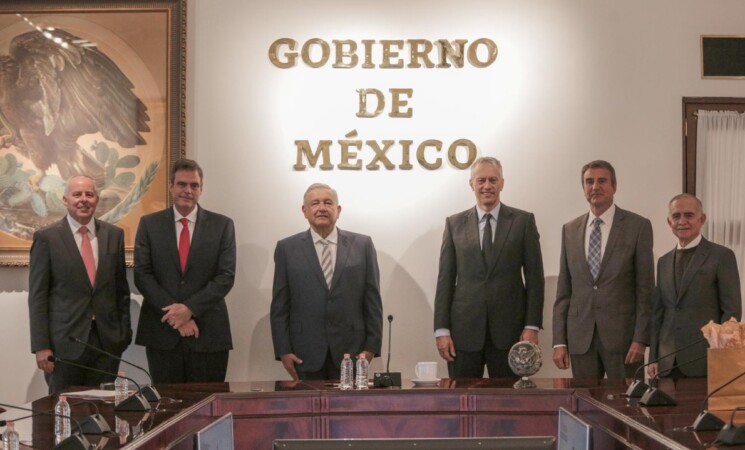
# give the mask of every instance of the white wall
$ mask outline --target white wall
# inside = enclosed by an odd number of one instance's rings
[[[699,36],[703,34],[741,34],[745,3],[736,0],[580,1],[464,1],[456,7],[448,1],[310,2],[281,0],[269,3],[224,0],[189,2],[187,153],[201,163],[206,173],[202,206],[234,217],[238,230],[238,276],[229,300],[235,350],[231,353],[228,380],[287,378],[279,363],[273,361],[268,317],[275,241],[308,227],[300,212],[302,192],[313,181],[327,182],[338,189],[343,210],[338,226],[371,235],[378,249],[385,314],[395,314],[392,367],[411,378],[414,361],[437,359],[432,332],[432,313],[440,240],[445,217],[474,205],[467,183],[468,174],[445,164],[440,170],[380,171],[293,171],[295,139],[336,141],[355,128],[362,139],[439,139],[447,143],[462,137],[475,141],[480,153],[502,159],[506,184],[502,199],[507,204],[535,212],[542,239],[546,285],[545,330],[541,334],[545,365],[539,376],[569,376],[555,369],[550,359],[551,307],[557,277],[561,225],[587,210],[579,182],[579,168],[587,161],[600,158],[614,162],[620,179],[616,203],[650,218],[654,223],[656,257],[670,249],[674,242],[664,222],[666,201],[681,190],[681,97],[686,96],[742,96],[743,81],[701,80]],[[282,71],[270,64],[266,53],[271,42],[280,37],[333,39],[493,39],[499,47],[498,61],[487,69],[412,70],[312,69],[301,66]],[[0,400],[18,404],[44,394],[46,387],[29,351],[26,299],[28,270],[6,267],[0,270],[0,337],[3,365],[0,371]],[[394,88],[414,88],[412,119],[360,119],[353,116],[357,109],[355,88]],[[132,346],[126,355],[144,363],[144,349]]]

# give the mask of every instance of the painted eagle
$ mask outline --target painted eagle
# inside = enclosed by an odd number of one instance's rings
[[[0,121],[4,129],[0,131],[0,147],[15,146],[23,155],[28,157],[40,172],[36,179],[37,183],[52,165],[56,165],[62,178],[67,179],[77,174],[84,174],[93,178],[98,186],[102,186],[106,176],[104,168],[91,154],[80,147],[77,142],[79,137],[100,132],[105,139],[120,144],[124,149],[147,143],[140,133],[149,131],[147,109],[143,102],[133,93],[133,84],[111,59],[97,48],[79,45],[83,40],[63,30],[30,31],[16,36],[10,42],[8,55],[0,55]]]

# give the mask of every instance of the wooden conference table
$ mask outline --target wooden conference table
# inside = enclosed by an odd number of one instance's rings
[[[162,396],[174,398],[179,402],[162,401],[153,413],[114,413],[111,404],[95,402],[113,431],[120,427],[122,435],[114,437],[87,436],[91,443],[103,449],[192,449],[192,437],[196,431],[230,411],[234,416],[235,448],[269,450],[275,438],[329,439],[334,438],[408,438],[526,436],[557,435],[559,406],[572,411],[593,425],[595,449],[698,449],[711,448],[718,432],[695,432],[685,429],[694,422],[706,392],[706,381],[701,379],[661,380],[658,387],[678,400],[677,406],[645,407],[620,395],[626,390],[626,383],[605,380],[535,379],[538,389],[516,390],[511,387],[515,379],[443,379],[437,386],[415,387],[411,381],[405,379],[402,388],[372,389],[365,391],[341,391],[323,382],[242,382],[157,386]],[[18,423],[33,422],[25,429],[20,427],[22,440],[39,449],[53,449],[53,417],[38,416]],[[93,405],[72,400],[74,417],[82,418],[95,412]],[[50,410],[57,398],[50,396],[34,401],[31,407],[36,410]],[[2,416],[21,415],[9,410]]]

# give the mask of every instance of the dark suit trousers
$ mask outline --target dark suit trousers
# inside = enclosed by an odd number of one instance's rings
[[[340,364],[338,367],[334,362],[329,348],[327,352],[326,358],[322,367],[319,371],[310,372],[302,371],[302,366],[297,364],[296,368],[300,380],[340,380]]]
[[[612,353],[605,351],[596,328],[595,329],[590,347],[586,353],[580,355],[570,354],[572,371],[574,378],[602,378],[607,374],[608,379],[620,379],[631,378],[639,367],[643,365],[643,361],[632,364],[625,364],[625,359],[628,349],[621,353]]]
[[[111,382],[115,379],[119,364],[119,361],[88,348],[86,348],[80,358],[73,361],[78,364],[95,369],[111,373],[113,375],[107,375],[76,367],[60,362],[56,362],[54,371],[50,374],[45,374],[45,378],[47,382],[50,394],[58,393],[62,392],[72,386],[82,386],[99,388],[100,384],[106,382]],[[96,325],[96,321],[92,321],[91,329],[88,340],[88,344],[98,348],[102,348]]]
[[[482,378],[484,373],[484,366],[486,366],[490,378],[509,378],[517,376],[509,369],[508,360],[508,356],[509,350],[498,349],[493,344],[490,334],[488,323],[487,325],[484,348],[480,351],[471,352],[457,349],[457,342],[455,342],[456,350],[456,356],[453,362],[448,363],[448,370],[450,378]]]
[[[146,347],[146,354],[150,370],[154,383],[158,384],[163,383],[217,382],[224,382],[227,370],[229,351],[205,352],[194,352],[180,339],[177,345],[173,349],[167,350],[156,349],[151,347]]]

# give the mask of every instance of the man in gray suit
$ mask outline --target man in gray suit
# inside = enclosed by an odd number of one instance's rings
[[[469,184],[476,197],[476,206],[447,218],[442,242],[435,300],[434,322],[436,345],[440,356],[447,361],[450,377],[482,378],[486,366],[490,377],[514,377],[508,365],[507,358],[510,347],[520,340],[528,340],[538,344],[538,333],[542,325],[544,293],[544,278],[539,236],[533,214],[502,204],[499,199],[504,183],[501,163],[493,157],[481,157],[472,164]]]
[[[155,383],[222,382],[225,378],[232,341],[229,319],[225,298],[233,286],[236,266],[236,248],[234,224],[230,218],[204,209],[198,202],[204,187],[202,169],[194,160],[180,159],[174,163],[171,173],[169,188],[174,207],[141,217],[135,242],[135,284],[144,297],[137,331],[136,344],[145,346],[149,367]]]
[[[691,194],[679,194],[670,201],[667,221],[673,233],[678,239],[677,247],[659,259],[657,271],[657,286],[654,299],[652,329],[649,360],[654,360],[700,340],[702,336],[701,328],[710,321],[721,323],[733,317],[739,321],[741,317],[741,296],[739,275],[736,258],[732,250],[702,238],[700,231],[706,220],[700,200]],[[706,341],[648,365],[648,374],[653,377],[659,374],[676,378],[689,377],[705,377],[707,373],[706,359],[693,361],[708,354]]]
[[[93,180],[86,176],[74,176],[68,180],[63,198],[68,214],[63,219],[37,231],[34,235],[30,254],[29,295],[28,299],[30,319],[31,349],[36,356],[37,366],[44,371],[50,393],[57,393],[71,386],[98,386],[101,382],[112,381],[114,377],[75,367],[64,363],[47,361],[50,355],[107,372],[116,373],[119,362],[71,340],[75,338],[120,356],[130,343],[132,335],[130,320],[130,293],[126,276],[123,232],[120,228],[94,218],[99,196]]]
[[[555,304],[553,310],[553,360],[558,368],[567,369],[571,367],[575,378],[613,378],[620,379],[633,376],[634,371],[642,364],[646,347],[649,341],[649,326],[654,280],[652,227],[649,220],[615,206],[614,200],[617,184],[614,167],[606,161],[598,160],[586,164],[580,173],[585,196],[590,206],[590,211],[563,225],[560,267]]]
[[[310,186],[304,194],[302,211],[311,229],[278,241],[275,251],[275,267],[270,317],[273,342],[276,359],[281,361],[285,369],[295,380],[338,379],[340,375],[340,364],[345,352],[354,356],[363,353],[369,362],[381,353],[382,307],[376,251],[370,237],[336,228],[336,222],[341,211],[336,191],[324,184],[317,183]]]

